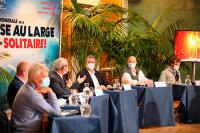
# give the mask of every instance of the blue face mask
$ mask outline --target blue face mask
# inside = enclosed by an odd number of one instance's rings
[[[41,85],[39,86],[42,88],[48,87],[50,83],[50,81],[49,77],[45,77],[47,78],[44,78]]]

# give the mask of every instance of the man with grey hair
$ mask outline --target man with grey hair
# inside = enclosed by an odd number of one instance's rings
[[[85,77],[80,78],[80,76],[73,84],[69,77],[68,68],[68,63],[66,59],[61,57],[57,59],[56,59],[54,63],[52,73],[51,71],[49,75],[50,79],[50,86],[55,93],[57,97],[57,98],[64,97],[68,96],[71,92],[70,93],[70,88],[74,89],[78,88],[76,87],[85,80]]]
[[[59,115],[61,114],[60,107],[59,107],[55,93],[48,87],[50,82],[48,75],[48,68],[43,64],[33,64],[30,68],[28,72],[28,82],[22,86],[18,92],[14,101],[12,110],[11,123],[13,127],[15,132],[37,132],[41,131],[41,125],[42,115],[43,113],[47,113],[50,115]],[[46,100],[42,95],[47,94],[48,99],[48,103]]]
[[[89,87],[97,88],[105,90],[109,88],[111,88],[111,87],[108,82],[105,81],[102,75],[99,71],[96,70],[96,59],[93,55],[89,55],[86,59],[85,65],[86,67],[76,75],[79,77],[86,77],[86,78],[83,83],[79,84],[79,91],[83,91],[84,87],[84,83],[89,83]]]

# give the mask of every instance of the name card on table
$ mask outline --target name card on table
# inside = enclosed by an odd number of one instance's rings
[[[101,89],[95,89],[94,91],[96,96],[99,96],[104,95],[103,90]]]
[[[195,80],[195,84],[196,86],[200,86],[200,80]]]
[[[166,87],[167,86],[165,81],[157,81],[159,82],[154,82],[156,88],[157,87]]]
[[[129,84],[123,84],[124,91],[125,90],[131,90],[131,85]]]
[[[59,105],[59,106],[63,106],[66,105],[66,99],[61,98],[57,100]]]

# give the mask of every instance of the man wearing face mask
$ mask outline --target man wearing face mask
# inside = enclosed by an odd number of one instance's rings
[[[146,78],[144,74],[141,70],[136,67],[137,63],[136,57],[132,56],[129,56],[127,61],[127,65],[125,67],[122,72],[123,72],[123,74],[121,80],[122,84],[138,85],[140,85],[141,82],[145,82],[142,84],[145,84],[149,86],[151,86],[153,83],[153,81]]]
[[[29,68],[28,75],[28,82],[23,85],[22,86],[18,92],[15,99],[13,104],[11,120],[11,124],[14,130],[14,132],[40,132],[41,130],[42,113],[46,113],[50,115],[60,115],[61,113],[59,105],[55,94],[49,86],[50,80],[48,76],[48,68],[43,64],[34,64]],[[48,103],[47,100],[42,95],[46,94],[48,99]]]
[[[77,77],[83,77],[85,76],[86,78],[83,83],[78,84],[80,85],[79,87],[79,91],[82,92],[84,88],[84,83],[89,83],[89,86],[92,87],[97,88],[106,89],[111,87],[103,78],[100,72],[96,70],[95,71],[96,60],[94,56],[93,55],[89,55],[86,59],[86,68],[85,68],[77,74]]]
[[[55,60],[53,67],[53,71],[49,73],[50,81],[50,86],[49,86],[55,93],[57,97],[57,98],[64,97],[64,98],[71,94],[70,89],[75,89],[79,87],[79,83],[82,83],[85,79],[86,78],[85,76],[81,78],[79,76],[77,79],[73,84],[70,78],[69,79],[68,67],[68,63],[66,59],[64,58],[59,58]]]
[[[164,70],[162,71],[160,76],[159,81],[164,81],[169,84],[180,83],[181,83],[181,77],[179,69],[181,62],[181,60],[180,59],[176,57],[172,57],[171,59],[170,57],[169,63],[169,67],[168,67]]]
[[[13,102],[17,93],[19,89],[23,84],[27,82],[28,76],[28,70],[30,66],[30,64],[26,61],[21,61],[17,66],[16,71],[16,75],[10,84],[8,88],[7,98],[9,105],[10,108],[12,109]]]

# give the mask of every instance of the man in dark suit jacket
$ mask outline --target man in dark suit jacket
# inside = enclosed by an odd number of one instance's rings
[[[57,97],[58,98],[63,97],[67,97],[70,93],[71,95],[70,88],[71,88],[75,89],[79,87],[76,86],[79,86],[79,82],[83,82],[84,78],[85,77],[81,78],[78,78],[73,84],[69,77],[68,70],[68,63],[66,59],[64,58],[57,58],[59,59],[55,60],[53,67],[53,71],[50,72],[49,76],[50,80],[50,84],[49,86],[55,93]]]
[[[28,72],[30,65],[27,61],[23,61],[19,63],[16,70],[16,75],[10,84],[8,88],[7,98],[8,100],[9,106],[12,110],[12,106],[16,95],[21,86],[27,81],[28,77]]]
[[[82,92],[84,88],[84,83],[89,83],[89,86],[92,87],[96,88],[100,88],[104,89],[112,87],[104,80],[104,79],[100,72],[96,70],[95,69],[96,60],[94,56],[90,55],[86,58],[86,68],[85,68],[77,74],[77,77],[81,77],[86,76],[86,77],[85,81],[79,84],[80,85],[79,87],[79,91]]]

